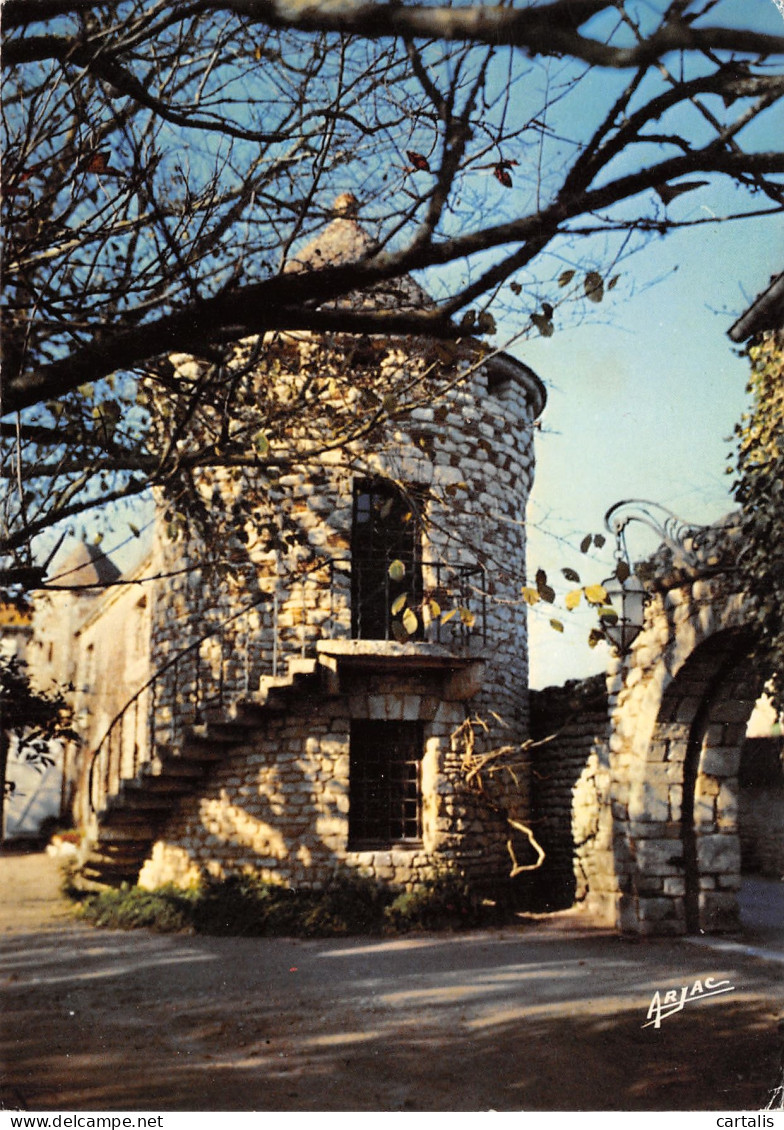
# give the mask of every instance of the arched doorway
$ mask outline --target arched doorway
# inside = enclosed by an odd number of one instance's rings
[[[645,901],[670,896],[670,919],[688,933],[713,933],[738,929],[738,895],[741,879],[741,859],[738,820],[739,771],[748,722],[762,688],[762,679],[750,663],[748,634],[740,629],[723,631],[711,636],[696,648],[663,693],[640,783],[644,795],[656,796],[649,782],[664,778],[667,782],[668,808],[666,821],[648,821],[646,850],[634,852],[637,863],[633,884],[643,922],[657,904]],[[661,840],[659,852],[650,849],[658,834]],[[656,815],[652,802],[647,814]]]

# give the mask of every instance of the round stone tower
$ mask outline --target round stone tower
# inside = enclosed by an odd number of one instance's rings
[[[475,797],[452,803],[466,764],[466,746],[454,740],[455,731],[470,719],[481,749],[517,745],[528,736],[525,513],[534,473],[533,434],[546,398],[542,382],[525,364],[472,338],[447,344],[424,339],[297,332],[240,341],[223,368],[234,373],[246,406],[240,415],[258,448],[257,464],[199,471],[196,488],[204,508],[218,507],[235,521],[218,547],[195,538],[159,541],[164,564],[181,571],[161,588],[153,615],[153,663],[170,667],[156,690],[158,740],[170,742],[183,701],[225,705],[318,669],[343,706],[323,726],[341,728],[328,789],[338,789],[338,824],[327,837],[333,856],[402,882],[422,874],[423,859],[449,858],[482,877],[508,869],[508,827],[498,808],[488,824]],[[377,843],[397,840],[397,831],[377,836],[369,801],[351,780],[359,763],[353,750],[381,740],[372,728],[377,722],[403,742],[395,727],[416,726],[423,757],[410,760],[424,799],[417,835],[427,848],[424,856],[377,866]],[[342,202],[331,224],[283,268],[298,271],[362,258],[373,250],[350,201]],[[421,305],[431,301],[414,281],[403,279],[341,301],[383,308]],[[528,810],[527,766],[518,760],[513,811],[523,820]],[[203,364],[198,358],[176,354],[170,361],[186,379]],[[171,665],[174,656],[189,647],[201,666]],[[364,822],[353,830],[339,821],[361,809]],[[302,735],[303,751],[322,741],[313,715],[314,736]],[[219,410],[203,408],[203,426],[209,430]],[[320,872],[311,868],[284,872],[302,880]],[[417,838],[401,816],[400,839]]]

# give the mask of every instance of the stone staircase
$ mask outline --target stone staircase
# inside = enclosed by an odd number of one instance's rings
[[[257,693],[228,707],[203,723],[187,727],[177,748],[156,746],[151,759],[144,763],[135,777],[122,779],[118,790],[107,797],[104,806],[96,815],[97,828],[89,839],[83,842],[79,868],[74,882],[83,889],[96,889],[136,882],[140,868],[149,855],[161,828],[176,802],[194,791],[209,773],[212,767],[234,749],[247,741],[254,731],[264,726],[266,715],[291,710],[295,703],[301,706],[302,694],[317,694],[321,689],[323,673],[316,659],[298,658],[289,660],[287,675],[263,676]]]

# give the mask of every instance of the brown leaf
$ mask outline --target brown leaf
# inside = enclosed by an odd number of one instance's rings
[[[586,276],[584,280],[584,291],[587,298],[594,303],[601,303],[604,293],[604,283],[600,274],[595,271],[591,271]]]
[[[665,205],[669,203],[678,196],[709,184],[709,182],[704,180],[697,181],[687,181],[672,185],[665,183],[655,186],[655,190]]]
[[[431,172],[428,160],[423,155],[416,151],[407,150],[406,155],[407,157],[416,170]]]
[[[531,321],[543,337],[552,337],[554,333],[554,326],[550,319],[543,315],[536,313],[531,316]]]
[[[85,157],[83,164],[84,171],[92,173],[106,173],[109,169],[110,152],[105,150],[96,150]]]
[[[512,188],[512,177],[504,166],[506,163],[500,163],[495,165],[494,170],[494,175],[501,185],[508,188]]]

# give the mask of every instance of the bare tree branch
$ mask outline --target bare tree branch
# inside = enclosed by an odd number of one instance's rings
[[[101,499],[133,499],[152,483],[164,491],[175,517],[181,509],[203,520],[196,478],[209,466],[263,475],[293,457],[285,441],[293,427],[311,427],[328,404],[327,436],[311,436],[313,450],[375,436],[384,397],[427,404],[444,384],[443,366],[469,332],[490,332],[500,311],[518,332],[545,323],[557,304],[584,300],[582,280],[616,270],[618,260],[668,231],[734,217],[783,214],[784,156],[771,127],[784,93],[783,40],[752,14],[722,25],[723,0],[634,7],[621,0],[533,0],[520,8],[478,4],[453,7],[319,0],[7,0],[3,7],[4,64],[2,218],[5,232],[2,413],[17,413],[3,424],[0,475],[10,488],[0,504],[0,547],[32,558],[32,540],[63,519],[97,507]],[[337,400],[312,369],[283,404],[269,375],[277,364],[288,374],[290,334],[324,336],[341,350]],[[382,390],[363,360],[397,336],[444,344],[422,387],[410,388],[403,373]],[[694,191],[715,218],[680,208],[679,198]],[[575,286],[557,286],[564,262],[577,266]],[[334,205],[353,198],[349,213]]]

